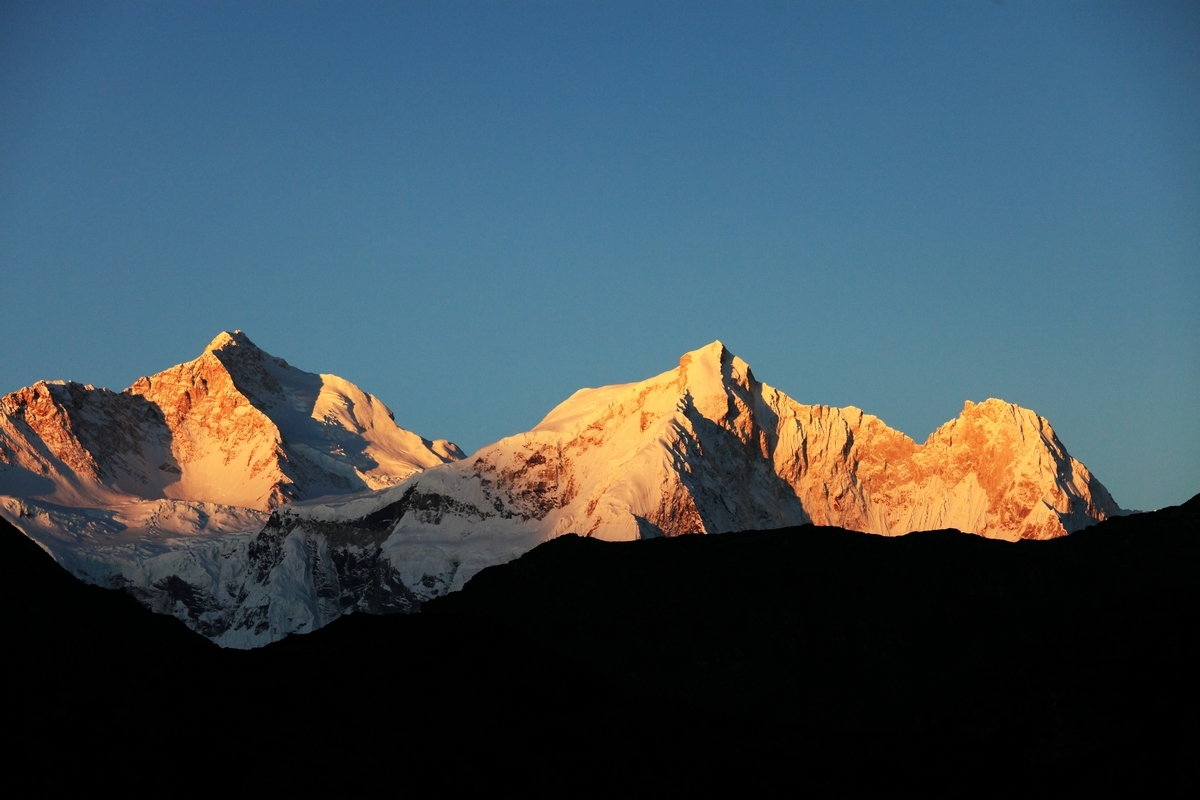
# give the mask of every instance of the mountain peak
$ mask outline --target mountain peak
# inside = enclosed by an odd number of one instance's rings
[[[749,390],[756,381],[749,365],[740,358],[729,351],[721,341],[715,340],[708,345],[684,354],[680,359],[678,373],[679,384],[690,392],[694,400],[705,406],[710,404],[699,401],[702,396],[717,399],[715,406],[709,410],[721,417],[725,415],[725,396],[730,392]]]
[[[196,359],[141,378],[121,394],[69,382],[58,385],[40,383],[0,400],[0,469],[13,465],[25,475],[0,474],[0,495],[18,486],[21,494],[54,497],[56,502],[107,504],[117,497],[205,502],[267,510],[294,499],[382,488],[400,482],[416,472],[464,457],[458,447],[446,441],[431,442],[398,426],[386,406],[351,383],[333,375],[306,373],[261,350],[240,330],[219,333]],[[12,418],[29,424],[14,426]]]
[[[203,353],[217,353],[231,347],[241,347],[253,351],[261,351],[240,329],[232,332],[222,330],[204,349]]]
[[[994,424],[1024,424],[1031,425],[1035,428],[1049,428],[1048,422],[1034,411],[1001,399],[991,398],[977,404],[969,400],[965,401],[963,410],[958,419],[963,420],[987,420]]]
[[[715,340],[709,344],[695,350],[686,353],[680,357],[680,366],[685,368],[692,363],[705,363],[719,369],[719,366],[730,358],[731,354],[720,340]]]
[[[968,399],[964,401],[964,413],[972,409],[977,408],[981,409],[988,408],[1000,408],[1019,407],[1002,399],[996,398],[989,398],[981,402],[977,403]]]
[[[698,349],[685,353],[680,357],[679,368],[683,379],[689,383],[695,381],[698,375],[706,375],[719,382],[723,366],[728,363],[733,356],[718,339]]]

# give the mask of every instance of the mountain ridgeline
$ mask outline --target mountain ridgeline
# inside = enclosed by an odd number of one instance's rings
[[[1033,412],[995,399],[974,403],[920,444],[859,409],[802,404],[756,379],[748,365],[717,342],[684,355],[676,368],[639,383],[580,390],[549,413],[537,427],[464,456],[455,445],[403,431],[380,401],[336,376],[307,374],[260,350],[241,332],[219,335],[198,359],[143,379],[121,394],[70,383],[42,383],[0,398],[0,512],[76,575],[94,584],[125,588],[154,610],[174,615],[224,646],[251,647],[319,628],[348,611],[409,611],[458,588],[485,567],[507,562],[564,533],[613,541],[783,528],[811,523],[888,536],[949,527],[996,539],[1053,539],[1123,513],[1104,487],[1064,447],[1047,421]]]

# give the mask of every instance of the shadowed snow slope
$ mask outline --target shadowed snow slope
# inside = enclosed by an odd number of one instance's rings
[[[120,544],[119,531],[132,515],[102,502],[94,515],[66,522],[61,509],[12,499],[5,512],[14,523],[49,546],[61,563],[95,583],[126,586],[156,610],[172,613],[226,646],[249,647],[322,626],[347,611],[408,611],[461,585],[482,568],[507,561],[565,532],[614,541],[783,527],[812,523],[884,535],[951,527],[997,539],[1042,539],[1060,536],[1122,512],[1102,485],[1065,451],[1045,418],[998,400],[967,404],[959,418],[938,429],[922,446],[859,409],[803,405],[755,379],[748,365],[717,342],[684,355],[675,369],[638,383],[578,391],[529,431],[485,447],[467,459],[446,463],[456,452],[396,429],[383,405],[337,378],[305,374],[262,353],[239,334],[222,334],[200,359],[139,382],[122,396],[68,384],[23,390],[50,399],[5,400],[5,408],[46,409],[50,420],[33,429],[27,412],[7,412],[4,431],[32,429],[8,463],[50,462],[58,471],[26,469],[16,495],[28,499],[40,479],[55,487],[43,499],[102,485],[129,491],[160,456],[140,430],[165,430],[157,495],[210,501],[204,523],[223,535]],[[276,510],[264,526],[224,521],[244,506]],[[156,525],[175,532],[181,510],[163,508]],[[72,408],[97,409],[92,416],[64,413],[68,396],[83,398]],[[339,491],[346,496],[282,505],[286,500]]]

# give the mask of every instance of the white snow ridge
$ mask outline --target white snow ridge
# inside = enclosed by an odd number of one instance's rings
[[[199,359],[139,381],[120,395],[75,384],[38,384],[0,399],[0,512],[86,581],[127,588],[153,609],[173,614],[224,646],[251,647],[321,626],[349,611],[413,611],[430,598],[455,589],[486,566],[509,560],[565,532],[614,540],[785,527],[811,522],[886,535],[948,526],[994,538],[1051,538],[1123,512],[1081,463],[1070,457],[1043,417],[998,400],[971,404],[921,445],[857,409],[803,405],[755,379],[749,366],[716,342],[684,355],[676,368],[643,382],[577,391],[531,431],[498,441],[467,458],[450,442],[430,442],[397,427],[382,403],[337,377],[302,372],[264,353],[240,333],[219,335]]]

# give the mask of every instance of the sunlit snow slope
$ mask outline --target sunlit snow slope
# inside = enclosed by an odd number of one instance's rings
[[[0,493],[45,500],[68,506],[110,505],[123,497],[207,502],[269,511],[291,500],[389,487],[419,471],[462,457],[456,446],[444,441],[431,442],[397,426],[390,411],[378,400],[337,376],[309,374],[265,353],[239,332],[219,334],[197,359],[139,380],[121,394],[69,382],[42,382],[0,398]]]
[[[555,536],[567,533],[617,540],[790,526],[810,521],[884,535],[948,526],[1002,539],[1051,538],[1122,512],[1101,484],[1064,450],[1047,421],[1030,411],[996,400],[973,404],[921,445],[857,409],[802,405],[754,378],[747,364],[716,343],[684,355],[677,368],[644,382],[578,391],[529,432],[504,439],[459,462],[416,475],[397,487],[343,501],[299,503],[279,510],[255,540],[262,575],[273,569],[297,586],[318,586],[304,613],[305,625],[318,626],[350,607],[407,611],[462,584],[482,568],[509,560]],[[235,644],[273,635],[276,619],[297,617],[296,607],[273,598],[265,589],[240,609],[239,622],[218,641]],[[359,568],[351,591],[331,567],[340,548]]]
[[[241,332],[219,334],[198,358],[138,381],[121,393],[70,382],[42,382],[0,398],[0,514],[54,550],[60,561],[87,560],[90,553],[56,547],[54,542],[112,545],[134,542],[163,547],[163,536],[260,530],[270,510],[293,499],[364,491],[392,485],[424,469],[462,456],[455,445],[442,441],[430,442],[397,426],[385,405],[340,377],[307,373],[261,351]]]
[[[1121,512],[1107,491],[1060,443],[1047,421],[1031,411],[997,400],[966,404],[962,416],[939,429],[922,446],[859,409],[803,405],[755,379],[748,365],[716,343],[684,355],[677,368],[644,382],[578,391],[529,432],[502,440],[449,467],[420,475],[371,502],[381,505],[385,496],[398,503],[396,533],[471,535],[481,528],[514,527],[543,538],[566,532],[614,540],[788,526],[809,521],[880,534],[899,534],[918,529],[954,527],[997,539],[1052,538]]]
[[[452,445],[426,442],[395,427],[383,405],[336,378],[306,374],[262,353],[239,334],[222,334],[200,359],[138,382],[122,396],[81,387],[42,385],[6,398],[1,456],[21,469],[0,476],[14,487],[5,516],[46,544],[63,564],[92,582],[126,586],[154,609],[175,614],[225,646],[250,647],[321,626],[347,611],[412,611],[428,599],[459,587],[476,572],[566,533],[616,540],[782,527],[811,522],[885,535],[950,526],[997,539],[1052,538],[1122,512],[1102,485],[1068,454],[1044,418],[998,399],[972,404],[920,445],[859,409],[804,405],[755,379],[748,365],[717,342],[682,356],[678,367],[643,382],[577,391],[529,432],[501,440],[460,461]],[[93,528],[66,547],[66,523],[56,507],[33,508],[29,498],[77,500],[96,488],[213,503],[209,521],[248,507],[275,511],[253,528],[223,525],[236,535],[149,540],[121,549],[111,502],[76,524]],[[172,526],[189,507],[159,513]]]

